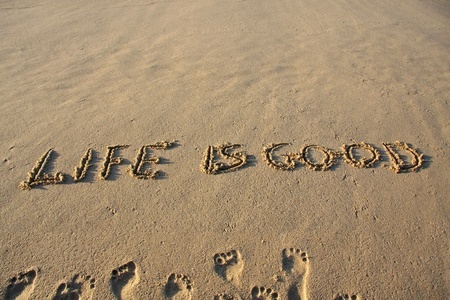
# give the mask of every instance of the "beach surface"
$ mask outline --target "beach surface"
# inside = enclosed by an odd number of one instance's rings
[[[277,299],[300,300],[365,299],[450,299],[450,2],[446,0],[379,0],[295,0],[77,1],[2,0],[0,4],[0,298],[11,299],[218,299]]]

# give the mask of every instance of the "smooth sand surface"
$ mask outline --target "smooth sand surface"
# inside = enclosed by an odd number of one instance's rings
[[[446,0],[380,0],[289,0],[83,1],[16,1],[0,1],[0,258],[0,291],[6,299],[181,299],[298,299],[306,300],[351,299],[448,299],[450,295],[450,195],[450,3]],[[353,144],[367,142],[380,153],[380,160],[370,168],[357,168],[339,156],[328,171],[310,170],[304,164],[317,163],[325,156],[318,148],[301,148],[315,144],[337,153],[343,144]],[[423,165],[415,172],[396,173],[385,166],[392,164],[383,143],[406,142],[423,157]],[[34,185],[28,180],[29,191],[18,188],[30,171],[37,181],[59,172],[67,174],[62,184]],[[83,178],[75,184],[72,173],[88,149],[92,148],[92,161]],[[130,145],[110,153],[113,164],[120,155],[122,162],[103,170],[107,146]],[[268,154],[275,162],[271,168],[260,153],[272,143],[291,143]],[[414,163],[413,152],[392,147],[407,168]],[[350,149],[356,163],[360,157],[371,158],[368,149]],[[220,146],[226,142],[243,146],[222,150],[230,157],[219,158]],[[169,147],[140,147],[163,141],[177,141]],[[141,179],[148,171],[160,170],[155,179]],[[286,157],[293,170],[276,170],[276,165],[287,168]],[[235,172],[223,172],[232,165],[236,166]],[[161,158],[157,164],[149,160],[151,156]],[[127,173],[133,163],[136,176]],[[135,162],[139,150],[146,154]]]

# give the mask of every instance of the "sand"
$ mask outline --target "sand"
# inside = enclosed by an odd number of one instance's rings
[[[294,0],[90,1],[16,1],[0,1],[0,223],[0,292],[5,299],[227,299],[448,299],[450,295],[450,179],[450,3],[446,0],[375,1],[357,0]]]

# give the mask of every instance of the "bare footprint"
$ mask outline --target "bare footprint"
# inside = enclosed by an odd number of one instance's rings
[[[171,273],[168,278],[164,288],[164,294],[167,299],[171,299],[190,300],[192,295],[193,287],[193,283],[191,279],[186,275]]]
[[[111,274],[110,283],[112,291],[116,299],[120,300],[124,299],[131,298],[130,294],[132,289],[139,281],[139,277],[137,272],[137,268],[136,264],[132,261],[131,261],[113,270]]]
[[[269,288],[254,286],[251,291],[251,300],[264,300],[275,299],[279,299],[279,294],[270,288]]]
[[[229,281],[234,281],[238,284],[238,279],[242,272],[244,267],[244,263],[242,259],[239,251],[235,250],[232,250],[226,253],[216,253],[213,258],[214,262],[214,268],[215,272],[225,280],[231,282]]]
[[[359,300],[360,298],[356,295],[351,295],[347,294],[341,295],[343,294],[339,294],[334,297],[334,300]]]
[[[219,293],[221,294],[216,294],[213,299],[214,300],[240,300],[240,298],[227,294],[225,294]]]
[[[20,272],[18,275],[11,278],[5,292],[5,300],[24,300],[28,299],[31,295],[34,289],[34,282],[37,276],[37,272],[34,268],[26,272]]]
[[[307,300],[307,283],[309,272],[309,259],[307,253],[299,249],[293,248],[283,249],[282,254],[282,270],[286,273],[287,281],[289,285],[288,292],[288,300]]]
[[[56,291],[55,296],[51,299],[56,300],[87,300],[92,299],[93,291],[95,287],[95,279],[90,276],[82,276],[80,277],[77,273],[70,282],[61,283],[58,287]]]

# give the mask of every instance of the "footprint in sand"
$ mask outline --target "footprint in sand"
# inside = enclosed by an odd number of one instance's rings
[[[117,268],[112,271],[110,281],[111,289],[116,299],[120,300],[125,299],[131,298],[130,294],[132,289],[139,281],[139,277],[137,272],[137,268],[136,264],[132,261],[131,261]]]
[[[56,300],[87,300],[92,299],[93,291],[95,287],[95,279],[90,276],[82,276],[80,277],[77,273],[70,282],[61,283],[58,287],[56,291],[55,296],[51,299]]]
[[[23,300],[28,299],[31,295],[34,289],[34,282],[37,276],[37,270],[33,269],[26,272],[22,272],[15,276],[10,279],[5,294],[5,300]]]
[[[309,272],[309,259],[307,253],[299,249],[293,248],[288,249],[283,249],[282,254],[282,268],[286,275],[286,280],[289,284],[288,293],[288,300],[307,300],[307,283]]]
[[[215,272],[225,280],[229,282],[232,281],[238,282],[239,277],[243,271],[244,265],[240,252],[236,250],[232,250],[226,253],[216,253],[213,258],[214,262],[214,268]]]
[[[343,294],[339,294],[337,295],[332,299],[337,300],[359,300],[360,298],[356,295],[351,295],[347,294],[341,295]]]
[[[234,296],[226,294],[219,293],[221,294],[216,294],[213,299],[214,300],[239,300],[241,299]]]
[[[171,273],[168,278],[163,291],[166,298],[169,299],[189,300],[191,299],[193,288],[193,283],[191,279],[186,275]]]
[[[279,299],[279,294],[270,288],[260,287],[256,286],[252,288],[251,293],[251,300],[262,300]]]

